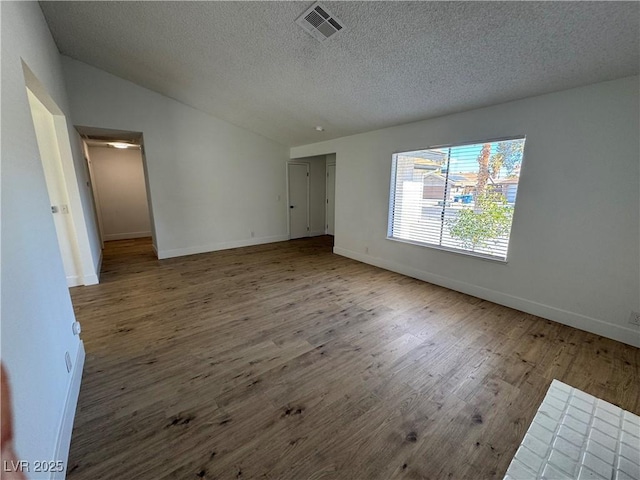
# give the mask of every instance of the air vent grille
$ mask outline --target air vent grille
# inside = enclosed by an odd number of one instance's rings
[[[319,3],[315,3],[299,17],[296,21],[306,32],[319,41],[323,42],[327,40],[343,29],[342,23],[324,6]]]
[[[325,23],[323,18],[315,11],[311,11],[306,17],[305,15],[305,20],[309,23],[314,27],[317,28],[323,23]]]

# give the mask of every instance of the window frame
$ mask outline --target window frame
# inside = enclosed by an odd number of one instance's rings
[[[504,258],[480,252],[476,252],[469,250],[413,240],[400,238],[393,236],[393,225],[396,202],[396,191],[397,161],[394,157],[398,155],[417,151],[461,147],[486,143],[495,143],[514,140],[524,140],[524,145],[520,167],[520,174],[518,177],[518,186],[519,186],[525,160],[525,156],[526,142],[527,138],[525,134],[520,134],[496,138],[435,145],[427,147],[408,150],[397,150],[392,152],[391,159],[390,182],[388,205],[388,215],[386,239],[391,241],[467,256],[502,264],[508,264],[511,244],[511,235],[515,221],[518,201],[517,195],[513,207],[513,213],[511,225],[509,231],[509,240],[506,252]]]

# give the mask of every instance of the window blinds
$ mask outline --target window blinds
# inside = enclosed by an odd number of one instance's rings
[[[525,141],[522,137],[512,139],[442,147],[397,153],[393,155],[388,234],[389,238],[506,261]]]

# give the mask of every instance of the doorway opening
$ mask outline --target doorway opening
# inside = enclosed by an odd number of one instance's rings
[[[133,252],[145,252],[156,255],[157,249],[144,148],[144,140],[141,132],[125,131],[90,127],[76,126],[83,142],[84,157],[90,180],[90,184],[104,257],[126,256]]]
[[[287,165],[288,205],[289,233],[290,239],[328,235],[328,240],[333,244],[335,209],[335,189],[336,155],[332,154],[292,159]]]

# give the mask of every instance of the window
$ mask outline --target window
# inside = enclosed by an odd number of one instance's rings
[[[500,260],[506,260],[525,141],[524,137],[512,139],[434,148],[393,154],[388,238]]]

